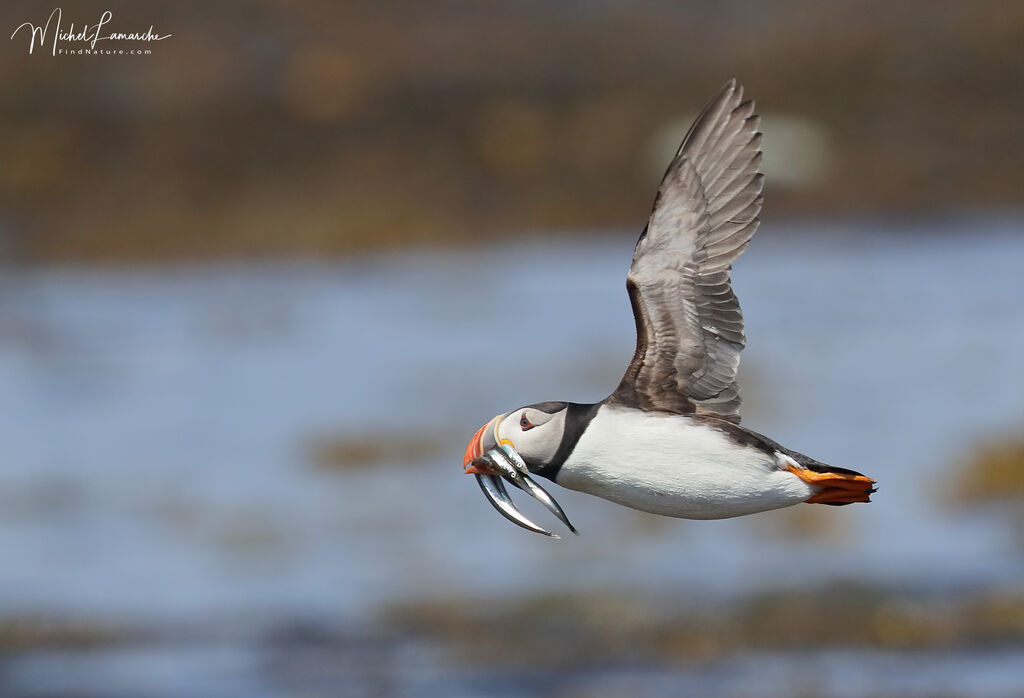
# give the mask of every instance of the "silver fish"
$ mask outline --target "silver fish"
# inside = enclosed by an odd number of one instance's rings
[[[512,464],[518,473],[518,477],[513,478],[509,477],[506,478],[514,485],[525,491],[547,508],[554,515],[575,535],[580,535],[568,519],[564,511],[552,496],[539,484],[531,478],[527,465],[520,456],[510,444],[505,443],[500,445],[497,450],[501,451]]]
[[[529,520],[518,510],[501,481],[500,476],[488,474],[476,474],[476,479],[485,496],[498,512],[508,520],[525,529],[557,539],[561,537],[546,530]]]
[[[516,451],[508,444],[503,444],[488,451],[479,458],[482,469],[496,470],[506,481],[525,492],[537,500],[563,522],[573,534],[580,535],[570,522],[562,509],[550,494],[530,477],[528,467]],[[552,537],[559,538],[531,521],[518,510],[498,476],[490,474],[477,474],[477,479],[485,495],[494,507],[507,519],[526,529]]]

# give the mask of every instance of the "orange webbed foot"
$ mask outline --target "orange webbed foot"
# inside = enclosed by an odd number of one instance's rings
[[[790,462],[785,468],[815,489],[815,494],[804,502],[837,505],[870,501],[870,495],[876,491],[875,480],[864,475],[833,472],[817,472]]]

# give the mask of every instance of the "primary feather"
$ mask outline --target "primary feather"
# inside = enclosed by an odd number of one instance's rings
[[[738,423],[741,400],[736,380],[741,351],[745,344],[742,314],[730,281],[731,265],[748,244],[757,228],[762,201],[763,175],[759,170],[761,160],[759,122],[752,100],[743,101],[743,89],[731,80],[701,113],[685,137],[662,182],[648,223],[638,242],[626,282],[637,326],[637,347],[631,363],[610,401],[620,404],[682,414],[709,414]]]

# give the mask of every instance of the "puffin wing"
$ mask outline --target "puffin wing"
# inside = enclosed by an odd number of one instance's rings
[[[661,183],[648,224],[638,240],[626,282],[636,323],[637,343],[633,360],[609,401],[647,410],[707,414],[739,423],[740,397],[736,377],[745,338],[741,311],[730,281],[731,264],[748,245],[757,228],[763,197],[759,124],[753,101],[743,99],[743,89],[731,79],[699,115],[682,142]]]

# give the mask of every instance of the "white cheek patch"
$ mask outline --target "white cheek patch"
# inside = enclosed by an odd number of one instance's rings
[[[524,413],[521,409],[505,415],[499,415],[494,418],[489,433],[496,446],[508,444],[529,461],[539,467],[551,461],[557,452],[561,442],[565,416],[564,412],[552,414],[536,410],[531,410],[525,413],[533,425],[524,431],[519,423]],[[533,422],[531,411],[536,418],[543,421]]]
[[[518,451],[527,432],[522,430],[518,422],[513,425],[513,420],[509,421],[509,428],[512,433],[508,436],[502,437],[500,427],[504,422],[504,416],[500,415],[495,418],[495,423],[493,431],[493,435],[496,445],[508,444]],[[536,425],[535,428],[540,425]]]

